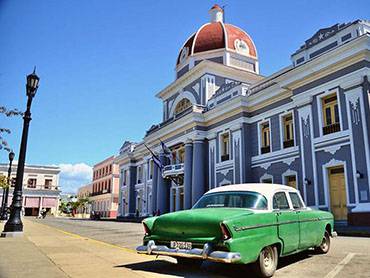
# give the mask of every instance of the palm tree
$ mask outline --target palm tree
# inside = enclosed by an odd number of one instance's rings
[[[77,202],[79,203],[79,208],[82,208],[82,212],[85,213],[86,213],[87,208],[90,203],[91,205],[91,202],[88,197],[81,197],[83,198],[79,198]]]

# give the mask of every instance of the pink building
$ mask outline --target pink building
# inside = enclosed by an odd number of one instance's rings
[[[118,164],[114,163],[115,156],[112,156],[108,158],[97,164],[93,168],[93,172],[92,191],[90,199],[92,203],[91,206],[92,211],[97,212],[103,217],[112,218],[116,218],[117,214],[118,207],[119,181],[119,168]]]

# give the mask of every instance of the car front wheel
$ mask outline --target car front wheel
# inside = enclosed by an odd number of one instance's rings
[[[327,254],[330,248],[330,242],[331,242],[329,233],[326,230],[325,232],[321,243],[316,249],[316,251],[321,254]]]
[[[272,277],[277,267],[278,261],[278,252],[276,247],[274,246],[266,246],[260,253],[258,260],[255,262],[254,269],[258,277]]]

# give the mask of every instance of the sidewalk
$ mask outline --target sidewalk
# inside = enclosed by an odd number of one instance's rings
[[[123,266],[142,262],[151,261],[152,258],[137,254],[132,250],[98,241],[82,237],[25,219],[23,220],[25,233],[23,238],[0,238],[0,278],[26,277],[31,278],[35,277],[39,278],[46,277],[50,278],[59,277],[148,277],[159,276],[141,271],[134,271]],[[2,223],[0,226],[1,230],[4,224]]]
[[[345,236],[364,237],[370,237],[370,226],[355,226],[339,225],[335,225],[334,229],[338,234],[340,236]]]

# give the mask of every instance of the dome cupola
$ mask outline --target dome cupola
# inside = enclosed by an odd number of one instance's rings
[[[249,35],[242,29],[233,25],[224,22],[224,12],[222,8],[216,4],[209,11],[211,18],[210,22],[203,25],[193,34],[187,39],[179,52],[176,65],[177,77],[179,77],[203,60],[208,60],[243,70],[259,73],[257,52],[254,43]]]
[[[209,11],[209,13],[211,16],[211,22],[223,22],[223,15],[224,11],[223,10],[219,5],[215,4]]]

